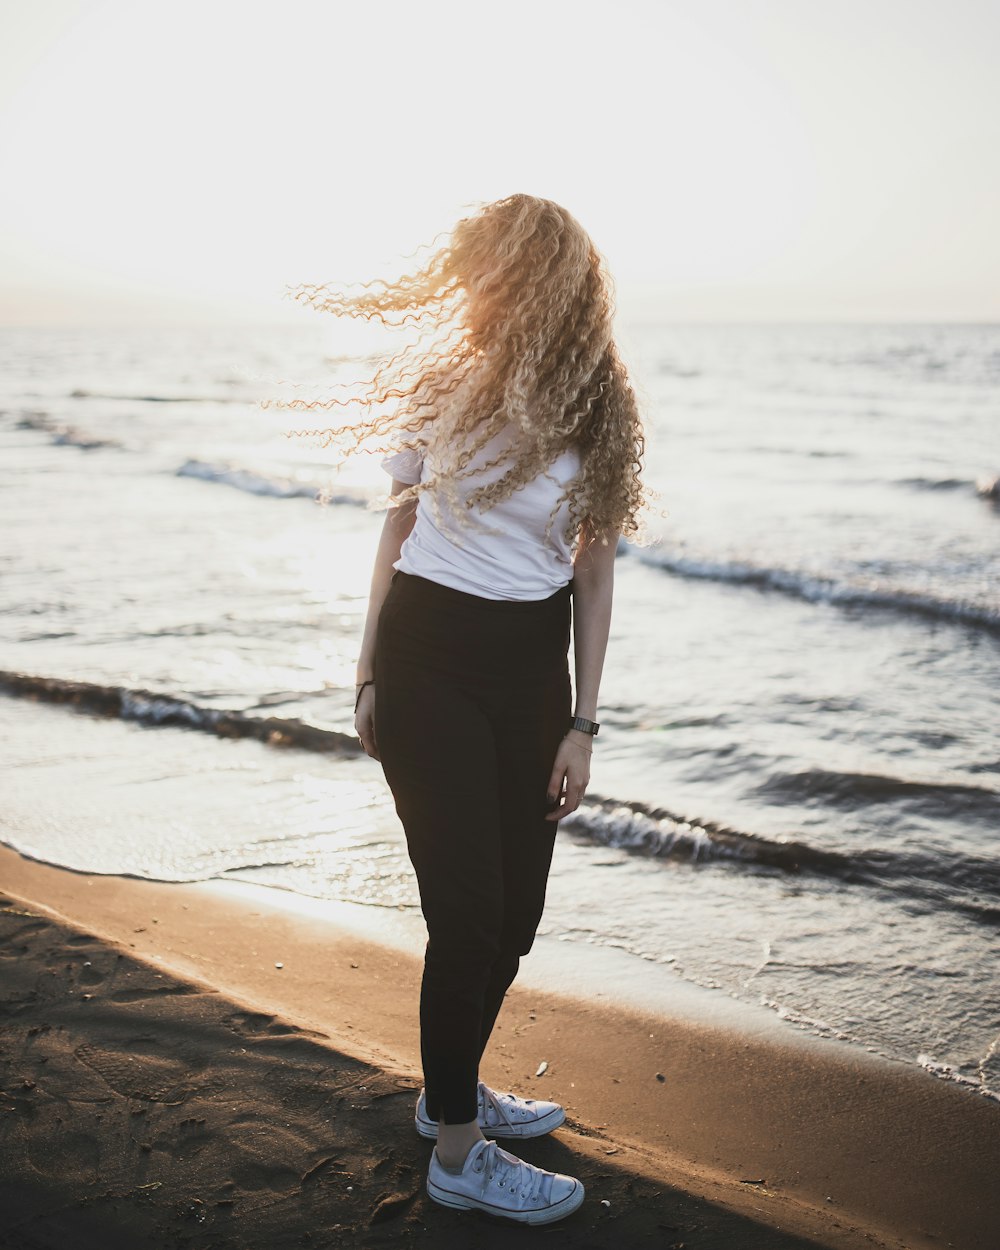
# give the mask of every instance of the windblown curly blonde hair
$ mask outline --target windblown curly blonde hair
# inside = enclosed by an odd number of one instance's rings
[[[430,477],[403,490],[391,502],[397,505],[426,491],[441,492],[465,525],[469,507],[484,512],[544,471],[572,444],[579,450],[581,469],[552,509],[547,534],[561,504],[568,499],[565,539],[571,544],[578,535],[604,542],[643,534],[640,512],[650,493],[640,480],[645,443],[637,402],[613,338],[613,286],[602,257],[575,217],[553,201],[521,193],[485,204],[456,224],[448,239],[417,272],[396,279],[363,284],[363,293],[351,295],[308,283],[291,290],[294,298],[318,310],[400,326],[415,325],[421,332],[415,342],[380,364],[362,399],[283,400],[277,406],[305,410],[360,405],[362,418],[331,429],[289,431],[290,435],[321,436],[324,446],[347,437],[359,443],[388,436],[387,450],[424,447],[430,434],[435,449]],[[498,457],[470,469],[470,461],[487,442],[504,430],[519,433]],[[464,475],[506,465],[501,475],[460,497],[457,483]],[[398,401],[394,411],[383,410],[392,400]]]

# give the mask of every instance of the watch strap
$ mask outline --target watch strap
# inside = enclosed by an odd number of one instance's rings
[[[569,728],[588,733],[596,737],[600,727],[599,723],[577,716],[572,719]]]

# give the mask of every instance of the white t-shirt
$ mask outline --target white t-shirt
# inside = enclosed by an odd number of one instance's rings
[[[471,523],[464,528],[456,521],[446,499],[438,494],[439,517],[426,491],[418,497],[413,529],[403,542],[395,568],[484,598],[510,600],[538,600],[552,595],[573,578],[573,552],[561,533],[568,517],[569,500],[561,502],[548,539],[544,537],[549,516],[565,486],[581,471],[580,452],[573,446],[559,455],[548,469],[498,503],[482,511],[474,507],[470,512]],[[431,445],[421,450],[405,448],[382,459],[381,467],[395,479],[410,484],[426,479],[434,462]],[[504,463],[457,480],[459,498],[463,500],[477,487],[497,480],[510,466]],[[509,432],[501,431],[476,453],[470,468],[489,462],[509,445]],[[490,527],[495,533],[480,529],[477,520]]]

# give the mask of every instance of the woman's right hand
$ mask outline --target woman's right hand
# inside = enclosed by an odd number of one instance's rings
[[[361,692],[355,717],[355,729],[366,753],[376,760],[380,759],[377,748],[374,725],[374,715],[375,699],[374,684],[369,684]]]

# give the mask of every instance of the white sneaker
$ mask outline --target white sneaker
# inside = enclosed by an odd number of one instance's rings
[[[529,1224],[542,1224],[559,1220],[576,1210],[584,1200],[584,1187],[580,1181],[569,1176],[544,1170],[516,1157],[500,1147],[496,1141],[480,1140],[470,1149],[461,1174],[450,1173],[441,1164],[435,1147],[432,1152],[426,1186],[429,1196],[438,1203],[456,1209],[476,1209]]]
[[[542,1100],[524,1099],[510,1092],[497,1093],[480,1080],[478,1087],[478,1125],[484,1136],[495,1138],[528,1138],[543,1135],[560,1126],[565,1120],[565,1111],[558,1103]],[[425,1090],[421,1089],[417,1103],[415,1118],[416,1130],[425,1138],[436,1139],[438,1134],[437,1121],[429,1118],[426,1111]]]

